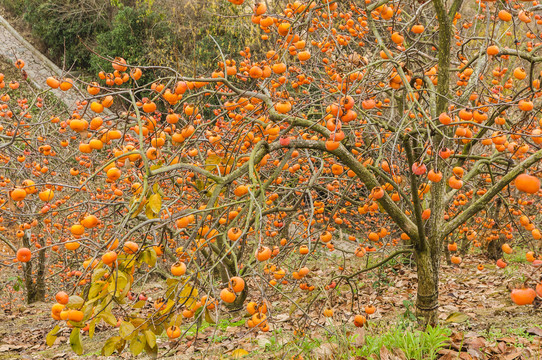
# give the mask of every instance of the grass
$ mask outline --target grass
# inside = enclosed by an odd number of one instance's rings
[[[523,264],[527,263],[526,255],[527,251],[525,248],[519,247],[515,247],[512,254],[505,254],[504,257],[507,262],[512,262],[518,264]]]
[[[242,326],[246,321],[243,319],[233,322],[227,319],[221,319],[216,324],[212,324],[205,321],[203,321],[199,327],[199,329],[193,324],[190,326],[181,327],[182,331],[186,331],[186,336],[195,336],[197,331],[201,332],[202,331],[209,327],[214,327],[222,331],[226,331],[227,328],[230,327]],[[220,342],[216,339],[222,338],[222,336],[213,336],[212,342]]]
[[[532,342],[536,337],[533,335],[528,333],[526,327],[521,327],[499,328],[495,326],[490,326],[482,335],[490,342],[494,343],[499,339],[504,337],[508,337],[523,338],[527,340]],[[515,342],[515,346],[520,347],[523,345],[519,342]]]
[[[384,333],[373,336],[369,335],[365,337],[365,344],[361,349],[357,350],[355,355],[369,357],[374,354],[379,355],[380,351],[383,347],[391,351],[395,349],[402,351],[408,359],[414,359],[418,360],[427,359],[435,359],[438,351],[446,346],[448,342],[448,338],[451,334],[450,330],[441,326],[437,326],[433,328],[429,326],[426,331],[399,327],[389,330]]]
[[[275,329],[262,350],[251,352],[255,359],[265,358],[271,355],[286,358],[294,358],[299,355],[309,359],[316,358],[326,358],[325,353],[336,359],[342,359],[346,360],[359,357],[380,359],[381,348],[385,347],[390,352],[401,352],[409,359],[421,360],[436,359],[439,350],[448,346],[448,341],[452,331],[444,326],[428,327],[426,331],[417,330],[417,323],[412,321],[408,307],[406,312],[391,322],[369,322],[365,328],[356,330],[352,324],[338,324],[329,319],[326,326],[328,330],[324,334],[318,329],[312,329],[310,335],[300,336],[294,336],[288,332],[286,333],[281,329]]]

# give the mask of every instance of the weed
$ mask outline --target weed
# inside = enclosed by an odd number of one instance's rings
[[[391,351],[397,349],[401,350],[407,358],[419,360],[426,359],[435,359],[438,351],[446,346],[449,337],[452,332],[448,329],[438,325],[435,327],[428,326],[426,331],[415,330],[410,327],[406,328],[399,326],[383,334],[374,336],[368,335],[365,339],[365,343],[356,355],[369,357],[374,354],[379,355],[383,346]]]

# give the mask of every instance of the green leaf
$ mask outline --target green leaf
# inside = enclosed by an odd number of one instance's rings
[[[130,322],[122,321],[119,330],[119,335],[120,335],[122,339],[129,340],[134,337],[136,333],[134,325]]]
[[[155,193],[149,199],[149,206],[152,211],[156,214],[158,214],[160,211],[162,204],[162,199],[160,195],[161,194]]]
[[[47,335],[46,338],[46,342],[48,346],[52,346],[54,343],[57,337],[60,330],[60,328],[57,324]]]
[[[150,330],[145,330],[144,333],[146,339],[146,343],[152,348],[156,346],[156,335]]]
[[[78,309],[83,305],[84,301],[84,299],[79,296],[75,295],[73,295],[69,297],[69,301],[68,302],[67,307],[71,309]]]
[[[195,181],[195,185],[198,190],[200,191],[204,189],[204,184],[200,179],[196,179]],[[214,166],[213,167],[214,169]]]
[[[116,345],[122,340],[120,336],[115,336],[110,338],[105,342],[105,343],[102,349],[102,355],[107,356],[109,356],[113,354],[113,353],[116,349]]]
[[[446,319],[445,322],[448,323],[461,323],[466,321],[469,320],[470,317],[467,315],[463,313],[457,312],[453,312],[455,313],[451,313]]]
[[[135,356],[139,355],[144,349],[145,348],[146,338],[144,334],[140,334],[139,336],[133,338],[130,343],[130,352]]]
[[[76,354],[81,355],[83,352],[83,350],[80,337],[80,329],[78,328],[74,328],[71,334],[69,339],[71,348]]]

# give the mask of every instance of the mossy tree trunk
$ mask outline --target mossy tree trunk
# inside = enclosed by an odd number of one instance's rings
[[[438,314],[437,310],[439,305],[438,298],[439,272],[439,260],[434,258],[431,254],[431,250],[416,251],[418,285],[416,305],[416,313],[421,323],[425,325],[429,324],[434,325],[438,322]]]
[[[418,224],[418,231],[419,237],[415,244],[415,253],[417,266],[418,284],[416,307],[416,314],[423,325],[434,325],[438,323],[438,295],[440,259],[446,236],[442,231],[444,223],[444,216],[446,208],[446,181],[442,181],[432,184],[430,205],[431,211],[431,218],[425,223]],[[450,49],[452,38],[452,24],[456,13],[461,7],[463,0],[454,0],[448,9],[442,0],[434,0],[433,5],[437,14],[439,26],[438,39],[438,82],[436,88],[436,97],[432,107],[432,117],[437,117],[442,113],[448,111],[449,101],[448,97],[450,84],[450,64],[451,58]],[[439,132],[432,136],[432,144],[438,144],[442,148],[448,147],[450,140],[443,137]],[[447,166],[442,158],[437,157],[435,164],[437,170],[445,170]]]
[[[45,300],[46,287],[45,284],[45,267],[46,263],[43,237],[38,240],[41,246],[41,250],[38,251],[36,266],[37,266],[35,279],[33,276],[33,266],[32,264],[34,260],[23,264],[26,299],[27,304],[31,304],[37,302]],[[23,245],[28,248],[30,248],[30,242],[26,233],[23,237]]]

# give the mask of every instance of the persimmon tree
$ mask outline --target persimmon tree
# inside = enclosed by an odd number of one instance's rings
[[[217,46],[217,67],[190,78],[171,68],[127,64],[122,58],[109,59],[113,68],[100,73],[96,82],[82,83],[89,93],[74,112],[44,116],[45,111],[30,112],[38,103],[16,102],[6,95],[1,98],[5,172],[3,218],[20,223],[22,234],[32,240],[30,253],[47,251],[49,261],[65,268],[66,292],[58,294],[51,316],[74,328],[69,339],[75,351],[81,354],[80,327],[92,334],[100,320],[119,328],[119,335],[108,339],[102,351],[108,355],[128,345],[132,353],[157,354],[156,336],[165,332],[172,339],[181,338],[189,325],[215,321],[224,308],[247,310],[251,316],[246,325],[256,331],[269,331],[273,314],[268,298],[277,295],[292,302],[299,313],[298,326],[319,322],[308,315],[309,308],[319,307],[325,317],[333,316],[333,294],[327,291],[343,283],[351,286],[353,299],[356,276],[406,253],[414,255],[418,280],[416,312],[424,324],[437,323],[439,270],[443,249],[455,250],[458,233],[476,246],[505,236],[510,243],[519,232],[540,239],[536,215],[530,208],[540,195],[539,163],[542,158],[539,110],[541,49],[536,33],[541,21],[530,2],[485,2],[464,4],[462,0],[421,2],[320,1],[298,1],[268,9],[264,1],[251,6],[253,26],[258,26],[269,48],[255,55],[248,47],[237,54],[226,54]],[[369,268],[352,267],[351,257],[323,276],[311,273],[311,263],[334,252],[348,253],[345,244],[353,242],[357,258],[376,250],[385,256]],[[148,304],[148,296],[134,292],[155,274],[164,280],[163,296]],[[532,303],[534,290],[519,289],[513,296],[515,303]],[[304,304],[292,291],[326,294],[325,302],[315,296]],[[47,85],[69,89],[72,82],[50,77]],[[153,83],[141,83],[141,74],[153,74]],[[535,243],[528,259],[538,265]],[[361,327],[366,319],[358,312],[353,321]],[[60,325],[47,336],[53,342]],[[231,0],[234,5],[245,6],[244,0]],[[536,286],[534,273],[527,286]],[[451,262],[460,263],[461,257],[454,255]]]

